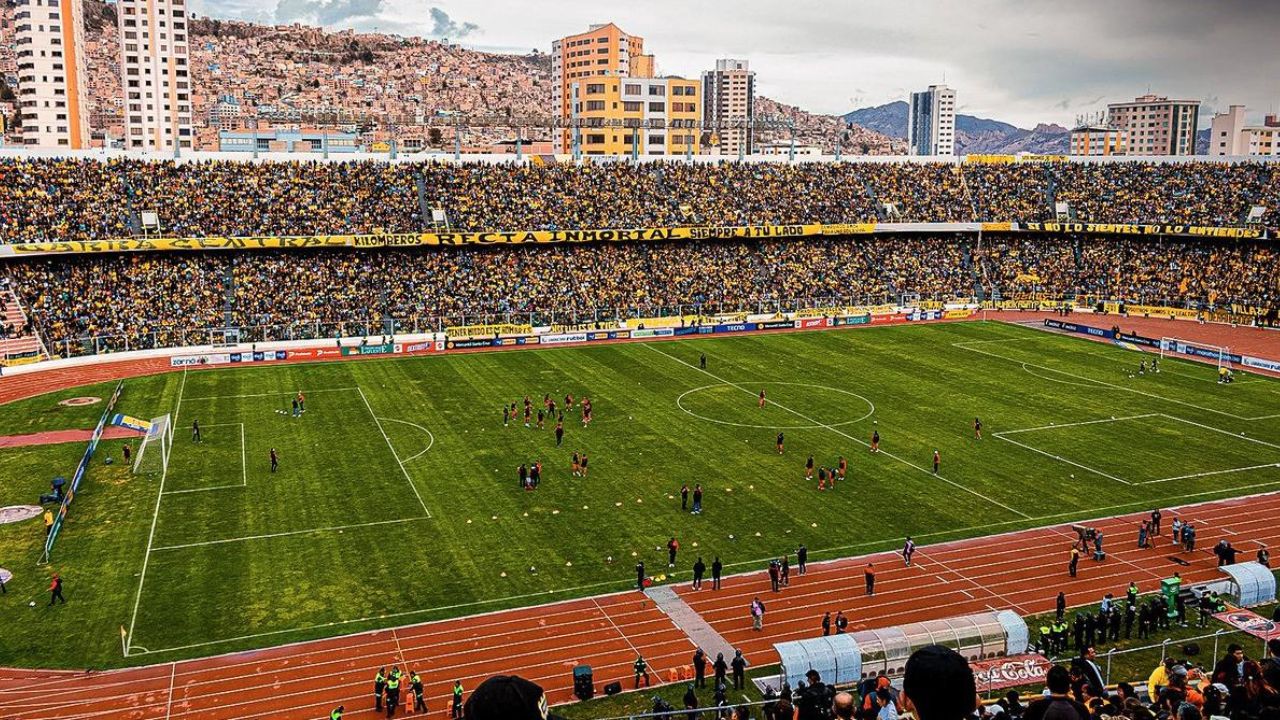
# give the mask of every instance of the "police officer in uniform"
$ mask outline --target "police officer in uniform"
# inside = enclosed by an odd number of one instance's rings
[[[375,711],[382,712],[382,700],[386,685],[385,667],[380,667],[375,677],[374,685]]]
[[[424,699],[424,688],[420,677],[415,671],[410,671],[410,687],[414,696],[414,712],[427,712],[427,708]]]
[[[463,688],[460,680],[456,680],[452,690],[453,699],[451,713],[451,718],[462,718],[463,710]]]
[[[387,678],[385,691],[386,697],[386,717],[390,718],[394,717],[397,710],[400,699],[400,680],[401,676],[397,668],[393,668],[391,675]]]

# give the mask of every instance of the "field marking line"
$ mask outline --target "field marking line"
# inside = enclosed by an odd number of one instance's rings
[[[165,492],[166,495],[176,495],[247,487],[247,470],[246,445],[244,423],[224,423],[208,425],[204,427],[220,427],[239,426],[240,430],[241,453],[242,459],[242,483],[238,484],[216,486],[178,490],[173,490]]]
[[[372,408],[368,400],[361,387],[356,386],[356,389],[364,402],[379,431],[400,468],[405,479],[411,487],[423,510],[426,514],[426,518],[432,518],[431,514],[424,501],[416,485],[413,481],[385,431],[378,417]]]
[[[430,519],[429,516],[421,516],[337,526],[330,526],[250,536],[246,536],[164,546],[154,548],[152,552],[157,552],[197,547],[202,547],[232,543],[291,536],[312,533],[339,531],[384,525],[399,524]]]
[[[1272,468],[1280,468],[1280,462],[1276,462],[1221,470],[1203,472],[1173,477],[1157,479],[1136,483],[1140,485],[1146,485],[1197,478],[1248,471],[1259,469]]]
[[[1161,395],[1096,379],[1030,362],[1017,359],[980,349],[956,345],[962,349],[991,357],[1032,367],[1051,372],[1057,373],[1099,385],[1140,395],[1165,402],[1176,404],[1244,421],[1256,421],[1280,417],[1280,414],[1263,416],[1247,417],[1217,409],[1198,405],[1190,402],[1166,397]]]
[[[1119,417],[1113,417],[1094,420],[1069,423],[1054,424],[995,432],[991,435],[999,436],[1013,434],[1071,427],[1124,421],[1128,420],[1139,419],[1161,415],[1161,413],[1147,413],[1143,414]]]
[[[352,619],[270,631],[152,650],[136,646],[142,650],[131,655],[160,654],[234,643],[266,637],[383,620],[508,602],[552,595],[573,593],[626,583],[628,588],[593,598],[628,594],[635,591],[633,581],[610,580],[576,586],[428,608],[421,608]],[[1059,518],[1078,518],[1077,522],[1094,522],[1114,518],[1102,514],[1117,510],[1132,511],[1150,506],[1148,500],[1137,501],[1091,509],[1069,511],[1035,517],[1031,521],[1044,521]],[[920,538],[982,530],[1024,522],[1020,520],[1008,520],[981,525],[916,535]],[[1204,491],[1183,495],[1179,499],[1277,486],[1280,480],[1237,487]],[[518,609],[527,610],[547,607],[576,599],[567,598],[519,608],[504,608],[471,615],[470,619],[486,617]],[[888,543],[892,540],[878,540],[848,545],[816,549],[813,553],[840,552]],[[1270,490],[1237,497],[1225,497],[1206,502],[1224,502],[1276,496],[1278,491]],[[1006,537],[1032,529],[1054,529],[1058,526],[1042,526],[1007,531],[983,537],[987,539]],[[284,643],[276,647],[293,647],[313,643],[315,638]],[[770,557],[755,560],[730,563],[725,566],[756,565],[774,557]],[[811,563],[817,565],[838,562],[848,558],[832,558]],[[458,618],[443,618],[415,624],[421,626]],[[727,576],[738,577],[756,574],[757,570]],[[1186,506],[1180,504],[1169,509],[1182,512]],[[975,539],[962,537],[953,542]]]
[[[1173,416],[1163,413],[1158,413],[1168,419],[1192,425],[1208,430],[1220,433],[1237,439],[1241,439],[1275,449],[1280,450],[1280,445],[1258,439],[1241,434],[1236,434],[1226,430],[1179,417]]]
[[[394,626],[391,630],[391,634],[396,648],[396,654],[401,664],[406,666],[406,670],[408,667],[398,635]]]
[[[187,399],[189,402],[224,399],[240,399],[251,398],[274,397],[282,395],[288,396],[295,395],[297,391],[279,391],[277,392],[225,395],[201,396]],[[332,392],[346,392],[358,390],[358,387],[343,387],[339,388],[331,388],[309,389],[305,390],[303,394],[314,394]]]
[[[599,604],[593,596],[592,603],[613,629],[627,644],[635,654],[639,657],[641,654],[632,642],[630,638],[621,630],[611,617]]]
[[[410,426],[425,432],[429,438],[429,442],[425,448],[414,455],[404,460],[405,463],[411,462],[424,454],[433,447],[435,440],[434,434],[426,428],[420,425],[408,421],[390,418],[382,418],[382,420],[389,422],[393,422]]]
[[[977,590],[998,599],[1017,610],[1025,616],[1030,614],[1023,607],[1009,601],[988,588],[981,583],[954,569],[943,561],[931,556],[925,555],[923,551],[918,551],[921,558],[926,560],[940,567],[945,571],[972,585]],[[971,599],[975,599],[971,593],[961,588],[956,588]],[[943,586],[950,584],[944,581]]]
[[[149,565],[149,557],[151,553],[156,529],[161,502],[164,495],[164,486],[167,475],[168,462],[163,469],[154,509],[142,568],[127,636],[125,650],[125,656],[130,657],[135,626],[145,581],[146,572]],[[188,374],[188,370],[184,369],[173,417],[173,427],[177,427]]]
[[[1025,519],[1032,519],[1029,515],[965,486],[950,480],[923,467],[906,460],[887,451],[878,452],[886,456],[992,504],[1009,511]],[[737,388],[752,397],[756,397],[756,393],[745,387],[727,380],[658,349],[652,343],[643,343],[642,346],[730,386]],[[818,426],[855,442],[865,447],[870,447],[869,444],[832,426],[822,423],[800,412],[773,401],[774,406]]]
[[[1024,361],[1021,365],[1022,370],[1032,376],[1047,381],[1079,387],[1101,387],[1093,381],[1085,382],[1081,382],[1051,377],[1047,375],[1036,373]]]
[[[176,676],[176,661],[171,664],[171,671],[168,691],[166,699],[166,713],[165,718],[168,720],[171,718],[173,701],[173,693]]]

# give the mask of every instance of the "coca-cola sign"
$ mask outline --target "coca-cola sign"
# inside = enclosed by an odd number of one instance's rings
[[[977,687],[980,691],[1001,689],[1043,683],[1048,670],[1053,664],[1039,654],[1023,654],[970,663]]]

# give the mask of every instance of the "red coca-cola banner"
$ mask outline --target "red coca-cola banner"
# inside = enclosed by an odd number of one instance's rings
[[[977,688],[980,692],[1044,683],[1048,669],[1053,665],[1046,658],[1038,654],[1023,654],[970,663],[975,679]]]
[[[1280,627],[1276,623],[1261,616],[1249,610],[1241,608],[1235,608],[1224,612],[1214,614],[1213,617],[1236,628],[1254,636],[1266,640],[1274,638],[1280,638]]]

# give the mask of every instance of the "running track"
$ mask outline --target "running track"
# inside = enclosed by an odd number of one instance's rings
[[[615,679],[630,687],[630,665],[639,650],[660,676],[691,658],[692,642],[639,592],[615,594],[247,652],[125,670],[94,673],[0,670],[0,717],[45,720],[60,718],[312,720],[342,702],[350,708],[347,718],[371,718],[371,679],[378,666],[397,664],[417,668],[428,688],[430,710],[441,713],[455,678],[469,690],[490,674],[518,673],[543,685],[553,703],[570,702],[573,664],[592,664],[598,688]],[[1249,559],[1257,543],[1280,544],[1280,493],[1165,509],[1166,532],[1150,550],[1136,549],[1137,514],[1089,523],[1105,531],[1108,558],[1103,564],[1082,559],[1078,578],[1068,578],[1065,565],[1073,533],[1067,524],[918,548],[915,565],[906,569],[896,554],[888,553],[814,564],[780,593],[770,593],[765,570],[725,578],[721,591],[680,589],[681,596],[718,631],[758,664],[775,662],[772,643],[817,635],[822,612],[844,609],[854,630],[943,618],[995,608],[1032,612],[1051,611],[1057,589],[1064,590],[1071,606],[1096,602],[1106,591],[1121,595],[1132,578],[1144,592],[1155,590],[1160,579],[1179,571],[1188,583],[1220,578],[1211,549],[1220,538],[1229,538]],[[1166,528],[1175,514],[1200,528],[1196,553],[1174,552]],[[745,608],[757,594],[768,606],[764,631],[752,632]],[[864,597],[861,570],[868,561],[877,563],[877,595]],[[1176,555],[1190,564],[1181,566],[1168,558]]]

